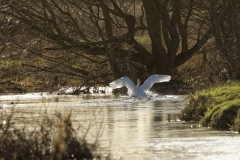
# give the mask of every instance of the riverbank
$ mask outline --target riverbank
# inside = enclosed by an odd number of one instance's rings
[[[53,87],[53,85],[44,86],[40,84],[36,85],[32,84],[27,86],[21,85],[20,84],[13,81],[8,80],[6,81],[0,81],[0,95],[17,94],[25,94],[38,92],[36,93],[42,93],[42,92],[51,94],[56,95],[79,95],[83,94],[102,93],[111,93],[112,91],[111,87],[107,86],[103,87],[101,86],[97,87],[97,85],[93,87],[83,86],[73,86],[70,84],[67,86],[61,86]],[[158,94],[173,95],[187,95],[193,92],[194,92],[194,86],[191,82],[181,81],[174,79],[173,78],[170,82],[160,83],[156,83],[151,89],[151,91]],[[126,88],[120,88],[122,89],[115,90],[114,93],[128,94]]]
[[[240,81],[233,81],[226,83],[210,89],[203,90],[194,94],[190,96],[188,105],[183,109],[180,118],[185,121],[190,121],[198,123],[204,127],[209,127],[217,129],[235,131],[240,132]]]

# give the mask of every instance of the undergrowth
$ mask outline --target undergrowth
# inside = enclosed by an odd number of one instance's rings
[[[71,119],[71,112],[67,116],[63,116],[59,113],[54,114],[56,119],[54,120],[47,115],[46,111],[44,116],[43,114],[43,119],[39,121],[37,126],[32,126],[31,125],[29,129],[29,124],[23,124],[18,127],[13,127],[15,122],[12,119],[15,113],[13,108],[9,115],[1,115],[0,136],[0,159],[10,159],[39,160],[43,159],[46,160],[50,159],[55,160],[86,159],[103,159],[103,157],[97,152],[98,148],[97,140],[92,144],[88,143],[84,137],[78,137],[77,130],[73,127]],[[27,123],[33,123],[32,121]]]

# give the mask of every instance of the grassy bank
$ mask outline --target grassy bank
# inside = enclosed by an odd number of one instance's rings
[[[240,132],[240,81],[232,81],[227,83],[211,89],[203,90],[201,92],[197,92],[193,95],[191,95],[188,105],[183,109],[181,115],[181,119],[187,121],[191,121],[200,123],[203,127],[211,127],[216,129],[231,130]]]

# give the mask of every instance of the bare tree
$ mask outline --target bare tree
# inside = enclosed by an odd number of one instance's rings
[[[211,24],[206,24],[206,18],[205,14],[208,10],[205,4],[195,0],[150,0],[146,1],[136,0],[121,1],[113,0],[43,0],[39,1],[35,0],[13,0],[11,1],[3,1],[9,6],[10,10],[3,12],[16,19],[25,26],[26,35],[21,37],[16,40],[22,48],[48,61],[45,66],[41,66],[30,64],[27,65],[46,71],[53,72],[64,73],[81,78],[83,82],[94,83],[106,83],[111,76],[119,77],[124,75],[141,77],[142,78],[154,73],[158,73],[169,74],[173,68],[180,66],[193,56],[206,42],[212,35],[214,28],[220,25],[224,17],[230,8],[228,4],[221,8],[218,15],[214,18]],[[139,40],[140,36],[149,39],[150,48]],[[23,37],[25,43],[20,43]]]
[[[228,79],[235,79],[240,77],[240,53],[239,55],[240,49],[240,29],[239,31],[240,25],[239,21],[240,19],[240,14],[239,10],[240,6],[240,2],[236,0],[233,0],[229,1],[223,1],[219,6],[217,2],[209,4],[210,20],[212,23],[219,14],[219,11],[227,5],[231,5],[231,11],[228,12],[223,20],[223,21],[219,26],[215,26],[213,33],[213,36],[216,43],[216,47],[219,53],[220,58],[219,61],[224,68],[222,68],[222,71]]]

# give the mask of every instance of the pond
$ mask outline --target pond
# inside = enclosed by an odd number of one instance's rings
[[[97,140],[102,154],[111,154],[112,159],[129,159],[133,160],[148,159],[165,159],[163,160],[180,159],[205,159],[236,159],[240,158],[240,135],[232,132],[224,131],[218,131],[208,128],[201,127],[197,124],[186,123],[178,119],[181,109],[187,104],[187,96],[177,95],[152,95],[144,98],[116,97],[107,95],[105,96],[81,96],[59,95],[51,95],[28,94],[24,95],[12,95],[0,96],[1,110],[2,116],[10,114],[13,108],[15,113],[13,117],[14,123],[14,127],[20,127],[24,124],[28,123],[31,131],[31,126],[35,126],[35,120],[39,121],[46,112],[48,116],[54,116],[55,113],[68,114],[71,112],[71,119],[75,127],[81,128],[78,132],[79,135],[86,135],[87,142],[92,143]]]

